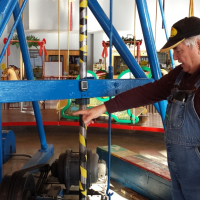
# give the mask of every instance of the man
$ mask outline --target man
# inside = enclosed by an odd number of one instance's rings
[[[200,19],[196,17],[192,17],[188,18],[184,18],[173,25],[171,31],[171,35],[168,41],[161,50],[162,52],[174,49],[173,58],[182,64],[177,67],[159,80],[130,90],[120,94],[114,98],[106,102],[102,105],[89,109],[75,112],[74,115],[82,114],[84,123],[88,125],[93,122],[92,119],[96,118],[106,111],[110,113],[154,103],[163,100],[168,100],[168,103],[165,120],[165,142],[167,151],[169,171],[171,175],[172,189],[172,195],[174,200],[200,200],[200,87]]]

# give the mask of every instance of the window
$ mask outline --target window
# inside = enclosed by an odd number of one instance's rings
[[[37,50],[29,50],[30,59],[32,68],[33,70],[34,78],[37,79],[42,79],[43,62],[43,55],[39,56],[39,51]]]
[[[69,57],[69,75],[78,75],[79,73],[79,56],[76,56],[72,55],[70,56]]]

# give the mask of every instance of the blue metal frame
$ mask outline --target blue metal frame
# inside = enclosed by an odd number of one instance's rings
[[[7,162],[12,156],[11,155],[12,153],[16,153],[16,141],[14,132],[11,130],[2,130],[2,152],[3,160],[3,164]]]
[[[137,8],[138,8],[138,12],[140,19],[141,24],[145,42],[148,56],[149,61],[153,78],[156,80],[160,79],[162,75],[161,74],[158,58],[153,35],[150,19],[147,6],[146,0],[136,0]]]
[[[39,81],[1,81],[0,99],[0,103],[17,102],[35,101],[44,100],[70,99],[87,98],[99,97],[108,96],[115,96],[118,94],[128,90],[135,87],[154,81],[153,79],[144,79],[131,79],[127,80],[119,79],[100,79],[102,80],[89,79],[87,80],[88,84],[88,91],[80,91],[80,80],[69,80]],[[67,88],[67,92],[63,92],[63,88]],[[97,90],[97,88],[101,88],[101,90]],[[17,93],[16,88],[18,88]]]
[[[158,0],[159,2],[160,9],[162,17],[164,27],[165,31],[166,39],[168,40],[169,39],[167,27],[164,13],[162,4],[161,0]],[[172,64],[172,68],[176,67],[175,66],[174,60],[173,57],[172,50],[169,50],[171,62]]]
[[[13,12],[15,22],[12,28],[7,41],[6,44],[5,44],[0,56],[0,62],[2,61],[3,57],[11,39],[15,29],[17,28],[17,30],[20,46],[21,49],[24,62],[26,71],[26,73],[28,80],[34,80],[33,72],[32,71],[31,64],[30,60],[27,46],[26,41],[23,25],[21,17],[21,15],[24,9],[27,2],[27,0],[25,0],[22,5],[21,9],[20,10],[19,3],[17,2]],[[42,149],[47,149],[48,146],[46,140],[44,129],[42,122],[42,119],[40,111],[38,102],[34,101],[32,102],[36,120],[39,133],[40,140]],[[12,9],[9,11],[12,12]],[[6,18],[5,22],[7,20]]]
[[[87,98],[103,96],[114,96],[135,86],[142,85],[146,82],[151,82],[154,80],[146,79],[141,81],[137,79],[135,80],[88,80],[88,90],[82,93],[79,89],[79,81],[33,81],[34,79],[27,47],[25,35],[21,18],[20,16],[27,0],[24,3],[21,9],[21,11],[18,3],[14,0],[13,1],[9,0],[8,1],[0,0],[0,11],[3,16],[0,20],[0,31],[2,32],[13,10],[15,22],[14,27],[16,26],[23,58],[25,65],[26,74],[29,81],[16,81],[9,82],[5,81],[1,82],[0,103],[11,102],[32,101],[39,133],[41,145],[41,150],[45,151],[49,148],[46,142],[45,134],[38,102],[35,102],[39,100],[61,99],[82,98]],[[112,34],[111,41],[114,45],[133,74],[137,78],[146,78],[146,76],[124,43],[108,18],[96,0],[88,0],[88,6],[108,36]],[[147,7],[146,0],[136,0],[137,5],[144,36],[152,72],[154,79],[158,80],[161,76],[160,67],[159,69],[157,54],[155,47],[150,20]],[[166,101],[161,101],[159,105],[155,104],[155,106],[160,113],[163,120],[164,120],[166,107]],[[13,93],[13,88],[18,87],[18,92],[14,97]],[[58,88],[67,88],[68,93],[64,93]],[[0,167],[2,168],[2,157],[0,154]],[[101,90],[97,92],[97,88],[101,88]],[[13,5],[16,4],[14,11],[13,9]],[[1,171],[1,177],[2,175],[2,170]],[[0,146],[2,146],[1,141]]]
[[[24,63],[27,77],[28,80],[34,80],[34,77],[32,69],[29,55],[28,50],[27,44],[26,43],[26,39],[25,35],[22,21],[21,16],[18,24],[17,27],[17,32],[21,50]],[[38,102],[36,101],[32,101],[32,103],[34,111],[38,129],[39,133],[40,141],[42,150],[43,149],[47,149],[48,147],[46,140],[44,128],[42,123],[42,119]],[[16,20],[20,14],[20,10],[19,3],[17,3],[13,13],[15,21]],[[25,2],[27,0],[23,1]]]
[[[26,41],[21,15],[25,7],[27,0],[24,1],[20,10],[19,3],[15,1],[5,1],[1,0],[0,3],[0,9],[1,13],[0,23],[1,31],[2,33],[5,28],[5,26],[9,19],[12,13],[13,13],[15,21],[15,22],[10,33],[7,41],[1,53],[0,58],[0,63],[2,60],[5,52],[7,48],[16,27],[17,30],[20,46],[22,52],[23,60],[24,60],[26,73],[28,80],[34,80],[34,78],[31,66],[28,50],[27,46]],[[40,163],[46,163],[49,158],[53,155],[54,149],[53,145],[47,145],[42,119],[40,111],[38,102],[34,101],[32,102],[34,111],[40,138],[41,148],[39,151],[43,152],[36,158],[36,156],[30,159],[29,163],[36,165]],[[0,183],[2,179],[2,173],[3,175],[2,168],[3,161],[2,154],[2,141],[0,141]],[[2,138],[2,131],[1,129],[0,132],[0,138]],[[17,4],[14,7],[13,4]],[[0,126],[1,128],[2,129],[2,126]],[[16,101],[19,102],[19,100]]]
[[[54,152],[54,147],[51,143],[46,150],[41,149],[36,152],[32,157],[21,169],[25,169],[31,167],[35,165],[43,164],[47,162],[48,159],[50,159]],[[30,173],[32,173],[37,174],[38,172],[38,170],[35,170]]]

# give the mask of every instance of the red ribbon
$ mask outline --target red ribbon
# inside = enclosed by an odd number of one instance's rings
[[[47,55],[46,48],[45,49],[46,40],[44,39],[40,42],[38,42],[38,44],[40,47],[39,51],[39,55],[40,57],[44,48],[44,54]]]
[[[104,47],[102,52],[102,56],[103,58],[106,57],[104,58],[108,57],[107,47],[106,46],[106,42],[104,40],[102,43],[103,48]]]
[[[106,43],[105,41],[102,41],[103,50],[102,53],[102,57],[104,58],[105,66],[105,71],[106,69],[106,57],[108,57],[108,55]]]
[[[73,2],[71,2],[70,7],[70,31],[72,31],[72,12]]]
[[[10,54],[10,42],[7,48],[7,56],[11,55]],[[4,38],[3,42],[4,42],[5,45],[7,41],[7,38]],[[4,57],[6,54],[5,52]]]

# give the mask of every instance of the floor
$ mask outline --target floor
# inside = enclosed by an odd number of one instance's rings
[[[5,122],[16,122],[20,121],[21,122],[31,121],[35,121],[35,119],[33,111],[31,102],[22,102],[22,103],[2,104],[2,121]],[[145,108],[150,111],[146,113],[148,114],[142,115],[141,114],[140,119],[138,123],[134,124],[130,124],[130,125],[147,127],[152,127],[163,128],[163,126],[162,121],[160,116],[152,105],[149,105]],[[61,119],[61,116],[56,108],[57,106],[58,100],[48,100],[50,101],[45,101],[45,107],[41,104],[39,104],[42,117],[43,121],[62,121],[65,119]],[[104,121],[107,123],[106,117],[102,117],[98,119],[99,122]],[[12,109],[6,109],[8,108],[14,108]]]
[[[112,136],[111,143],[115,144],[142,155],[160,156],[166,159],[166,152],[164,142],[164,132],[156,132],[140,131],[128,130],[112,129]],[[49,144],[53,144],[55,149],[54,154],[50,161],[51,162],[58,158],[60,154],[65,152],[67,149],[71,149],[74,151],[79,151],[79,127],[67,126],[44,126],[47,142]],[[40,143],[36,126],[4,126],[2,130],[13,130],[15,134],[16,139],[17,153],[22,154],[34,155],[40,148]],[[88,127],[87,132],[87,148],[96,153],[96,146],[106,146],[108,142],[108,128],[102,128]],[[35,121],[33,114],[27,113],[22,113],[18,110],[12,109],[14,110],[2,110],[2,122],[16,122]],[[28,161],[29,157],[20,157],[16,156],[11,159],[5,164],[3,166],[3,174],[11,173],[19,169]],[[153,126],[163,128],[160,117],[157,113],[156,115],[152,115],[144,116],[136,126]],[[58,115],[55,110],[47,110],[42,111],[43,121],[49,121],[58,120]],[[116,191],[115,195],[119,195],[117,198],[112,196],[112,199],[133,199],[126,196],[120,192],[120,188],[123,187],[113,182],[112,183],[115,187],[111,189]],[[106,119],[99,119],[100,123],[101,121]],[[71,199],[76,199],[75,197],[71,197]]]

